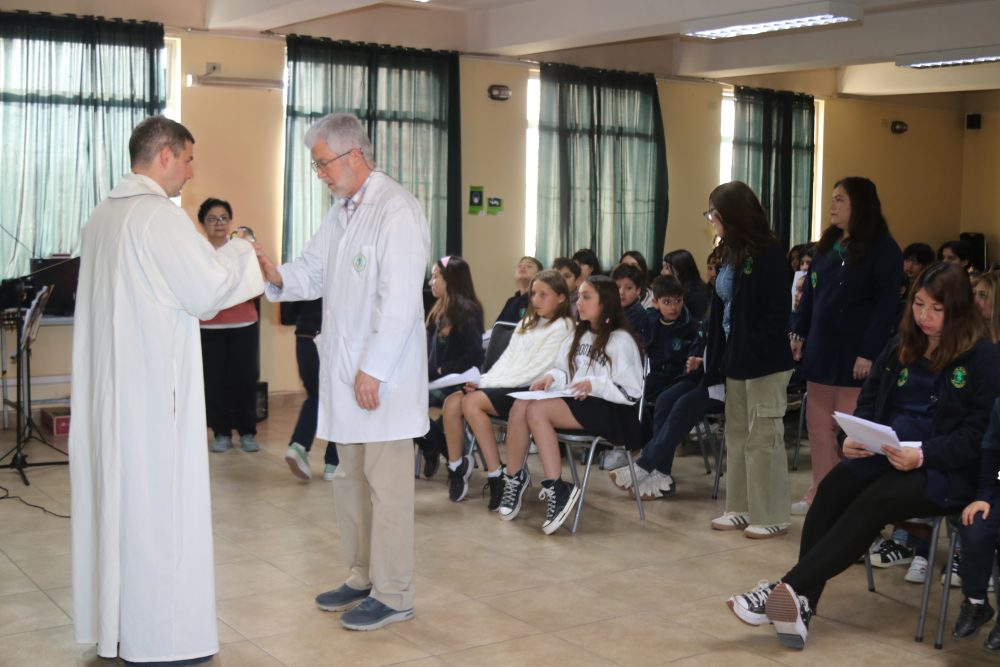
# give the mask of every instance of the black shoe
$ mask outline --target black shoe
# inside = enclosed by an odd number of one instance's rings
[[[992,652],[1000,652],[1000,622],[998,622],[991,631],[984,643],[984,648]]]
[[[425,478],[430,479],[439,471],[441,457],[438,453],[434,452],[433,453],[421,450],[424,458],[423,474]]]
[[[488,507],[489,511],[497,511],[500,506],[504,491],[505,485],[503,472],[495,477],[488,477],[486,485],[484,489],[488,488],[489,492],[489,502]]]
[[[547,502],[546,519],[542,527],[544,534],[551,534],[560,528],[568,517],[579,498],[580,494],[579,488],[567,484],[560,479],[543,481],[539,498]]]
[[[454,470],[449,469],[449,498],[454,502],[458,502],[462,500],[466,497],[468,490],[468,480],[471,474],[473,467],[473,461],[471,455],[466,455],[462,457],[461,462],[458,468]]]
[[[953,637],[960,639],[965,639],[977,633],[983,625],[989,621],[994,615],[994,611],[987,600],[982,604],[974,604],[965,598],[961,603],[960,612],[956,620],[953,633]]]
[[[504,486],[498,512],[501,520],[511,520],[515,518],[520,510],[524,493],[530,485],[530,476],[526,466],[513,476],[505,472],[502,476]]]

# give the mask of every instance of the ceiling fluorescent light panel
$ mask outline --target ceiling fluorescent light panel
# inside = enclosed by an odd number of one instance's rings
[[[985,46],[928,52],[923,52],[897,55],[895,61],[896,66],[901,67],[920,69],[946,67],[995,62],[1000,62],[1000,45]]]
[[[860,21],[864,12],[857,6],[841,2],[812,2],[802,4],[748,12],[731,14],[681,23],[681,30],[684,35],[712,39],[720,39],[815,27],[849,22]]]

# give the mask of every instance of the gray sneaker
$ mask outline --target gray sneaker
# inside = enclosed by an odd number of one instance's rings
[[[349,586],[346,583],[338,588],[330,591],[319,594],[315,599],[319,608],[325,611],[344,611],[350,609],[369,596],[372,588],[364,589],[355,589]]]
[[[226,451],[232,447],[231,437],[228,436],[216,435],[213,441],[210,445],[210,451],[217,453],[221,453]]]
[[[358,606],[344,614],[341,618],[341,623],[346,629],[362,631],[376,630],[390,624],[412,619],[414,615],[414,609],[396,610],[391,608],[374,598],[368,596]]]
[[[256,452],[260,450],[260,445],[253,434],[242,434],[240,437],[241,447],[245,452],[252,453]]]

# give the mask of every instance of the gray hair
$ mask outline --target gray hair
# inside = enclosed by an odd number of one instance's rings
[[[346,113],[331,113],[316,121],[308,129],[304,138],[304,142],[307,148],[311,149],[320,141],[324,141],[332,151],[338,154],[343,154],[354,148],[359,149],[362,155],[370,166],[374,165],[374,160],[372,146],[370,140],[362,126],[360,121],[355,115]]]
[[[195,143],[193,136],[187,128],[180,124],[163,116],[152,116],[142,121],[134,128],[129,141],[130,162],[132,167],[144,167],[149,165],[156,157],[164,147],[169,147],[176,158],[185,150],[186,142]]]

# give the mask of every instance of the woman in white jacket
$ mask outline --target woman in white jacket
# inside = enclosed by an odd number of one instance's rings
[[[489,511],[498,509],[503,490],[502,465],[490,417],[507,418],[514,401],[507,395],[513,391],[524,390],[551,367],[562,344],[572,330],[572,321],[569,316],[569,293],[566,281],[557,270],[545,270],[533,276],[528,286],[529,306],[504,352],[477,384],[468,384],[445,399],[443,407],[443,422],[449,459],[449,496],[452,501],[461,501],[467,495],[469,478],[474,464],[471,455],[463,456],[463,418],[470,425],[486,461],[490,494]]]
[[[640,345],[627,323],[615,281],[608,277],[591,275],[580,285],[577,305],[579,320],[574,335],[565,341],[556,358],[556,365],[531,386],[531,390],[569,390],[571,396],[531,401],[518,400],[513,404],[508,421],[507,450],[508,465],[504,480],[505,487],[499,510],[500,519],[511,520],[518,514],[528,481],[525,459],[530,435],[537,445],[544,473],[540,498],[547,501],[546,519],[542,527],[546,535],[555,532],[568,517],[580,495],[579,489],[561,479],[561,460],[555,430],[582,430],[628,445],[641,446],[641,437],[635,404],[641,397],[643,372]]]

